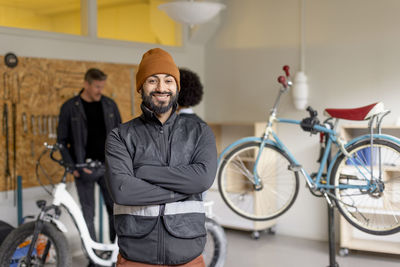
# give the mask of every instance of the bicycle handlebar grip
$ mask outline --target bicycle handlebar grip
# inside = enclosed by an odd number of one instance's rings
[[[286,88],[288,86],[287,83],[286,78],[283,76],[279,76],[278,78],[278,82],[284,86]]]
[[[58,161],[53,155],[53,153],[57,150],[53,148],[52,148],[50,152],[50,158],[55,161],[58,162]]]
[[[289,71],[290,67],[288,65],[284,65],[283,68],[284,71],[286,75],[286,77],[289,77],[290,76],[290,72]]]

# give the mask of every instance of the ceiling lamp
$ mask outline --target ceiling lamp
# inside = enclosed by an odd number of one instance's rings
[[[305,73],[305,0],[301,0],[300,9],[300,32],[301,36],[300,41],[300,71],[297,72],[294,79],[292,94],[293,102],[297,110],[305,110],[308,105],[309,91],[309,87],[307,81],[307,77]]]
[[[191,25],[199,24],[204,23],[210,20],[218,14],[221,10],[225,8],[225,5],[219,3],[209,2],[180,1],[176,1],[159,5],[158,8],[166,12],[168,16],[178,22]]]

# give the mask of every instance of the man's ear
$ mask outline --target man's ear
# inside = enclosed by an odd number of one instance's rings
[[[90,86],[88,85],[90,85],[88,81],[85,80],[83,83],[83,87],[86,88]]]

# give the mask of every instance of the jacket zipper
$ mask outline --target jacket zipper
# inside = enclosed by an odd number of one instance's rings
[[[165,133],[164,126],[161,126],[159,130],[160,137],[159,138],[160,143],[160,147],[162,159],[167,166],[169,160],[168,157],[167,149],[165,139]]]

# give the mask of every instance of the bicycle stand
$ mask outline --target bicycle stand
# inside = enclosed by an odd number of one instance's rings
[[[336,261],[336,249],[335,238],[334,211],[334,207],[332,207],[328,202],[328,221],[329,249],[329,263],[328,267],[339,267],[339,265]]]
[[[339,265],[336,261],[336,252],[335,235],[335,231],[334,210],[334,206],[330,205],[330,203],[327,203],[328,211],[328,223],[329,251],[329,265],[326,267],[339,267]],[[325,166],[329,166],[331,160],[330,155],[327,160],[327,165]],[[324,140],[326,141],[329,139],[327,138]]]

